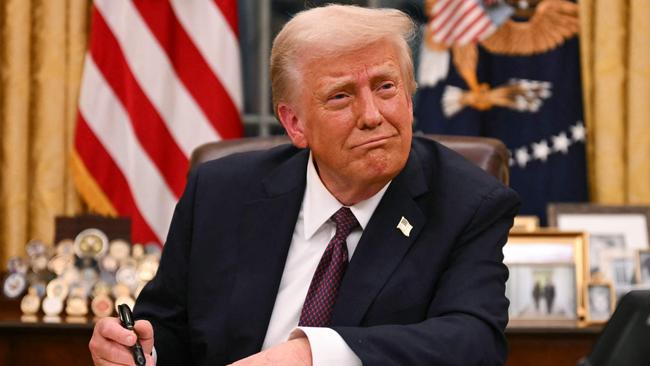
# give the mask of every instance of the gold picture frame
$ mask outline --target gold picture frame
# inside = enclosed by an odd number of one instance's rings
[[[584,257],[587,250],[587,238],[585,232],[562,232],[555,230],[539,230],[532,232],[511,232],[507,243],[504,247],[504,262],[510,270],[510,276],[506,285],[506,294],[510,301],[509,315],[511,320],[511,325],[532,325],[549,326],[562,325],[573,326],[581,324],[585,315],[583,286],[587,274],[584,263]]]
[[[636,278],[639,284],[646,286],[650,289],[650,249],[646,249],[642,250],[638,250],[636,254]]]
[[[515,216],[513,225],[510,231],[523,232],[534,232],[540,228],[540,221],[538,216],[530,215],[518,215]]]
[[[602,280],[594,280],[587,283],[585,287],[585,321],[586,325],[603,324],[607,322],[613,313],[616,307],[616,294],[613,286],[611,282]]]

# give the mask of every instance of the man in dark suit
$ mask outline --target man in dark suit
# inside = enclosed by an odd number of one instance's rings
[[[240,154],[203,164],[192,173],[176,209],[158,273],[137,298],[135,329],[151,364],[155,360],[148,354],[155,350],[157,364],[240,365],[497,365],[506,362],[505,330],[508,302],[504,294],[508,272],[502,261],[502,249],[518,205],[516,194],[456,154],[430,140],[412,137],[412,96],[415,86],[407,41],[413,34],[413,23],[402,12],[335,5],[304,11],[287,23],[274,42],[271,67],[275,111],[295,146],[281,146],[269,151]],[[128,363],[131,357],[127,349],[136,339],[112,318],[97,323],[90,346],[96,364]]]

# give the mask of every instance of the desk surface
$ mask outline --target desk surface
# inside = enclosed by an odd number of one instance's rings
[[[0,365],[92,365],[88,347],[88,342],[92,333],[94,321],[93,316],[79,318],[71,317],[48,318],[41,315],[30,317],[23,316],[19,309],[19,301],[9,301],[3,298],[0,302]],[[603,327],[598,326],[586,327],[578,327],[576,323],[561,322],[557,323],[538,322],[514,322],[505,330],[511,352],[506,366],[575,366],[578,360],[589,352]]]

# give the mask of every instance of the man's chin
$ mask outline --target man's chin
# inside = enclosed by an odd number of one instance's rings
[[[366,180],[370,183],[387,183],[391,180],[400,172],[404,165],[401,166],[396,162],[387,159],[385,160],[381,160],[379,161],[373,160],[369,162],[362,167],[361,166],[359,171],[365,173]]]

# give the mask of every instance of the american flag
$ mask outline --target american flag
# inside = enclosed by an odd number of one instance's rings
[[[449,47],[455,45],[463,45],[473,42],[477,42],[491,35],[497,28],[490,17],[488,13],[481,4],[480,0],[432,0],[433,4],[429,8],[429,17],[431,20],[428,25],[431,36],[434,43],[443,45]]]
[[[192,149],[203,143],[242,136],[241,114],[242,100],[236,0],[94,0],[89,48],[85,63],[78,109],[78,118],[72,159],[77,187],[91,209],[102,214],[128,216],[132,219],[132,241],[163,243],[175,204],[183,191]]]

